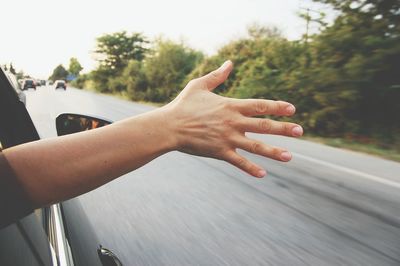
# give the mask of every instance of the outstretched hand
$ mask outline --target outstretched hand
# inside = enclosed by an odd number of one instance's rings
[[[264,115],[289,116],[294,114],[296,108],[288,102],[257,99],[232,99],[215,94],[211,91],[225,81],[233,67],[232,62],[227,61],[218,69],[200,78],[190,81],[180,94],[168,105],[140,115],[134,116],[99,129],[27,143],[3,150],[2,154],[7,160],[30,201],[32,206],[39,207],[71,198],[89,191],[142,166],[161,155],[172,150],[176,150],[191,154],[224,160],[256,177],[263,177],[266,173],[264,169],[237,153],[238,148],[249,152],[280,161],[289,161],[292,155],[283,148],[275,147],[247,137],[246,132],[281,135],[297,137],[302,135],[303,131],[299,125],[292,123],[275,121],[256,117]]]
[[[226,61],[220,68],[200,78],[190,81],[178,97],[165,107],[168,111],[168,123],[172,123],[175,132],[174,137],[176,150],[195,155],[216,158],[227,162],[256,177],[262,177],[266,175],[265,170],[236,152],[236,148],[273,159],[285,162],[291,160],[291,154],[285,149],[268,145],[259,141],[248,138],[244,133],[249,132],[299,137],[304,133],[302,127],[294,123],[274,121],[276,120],[253,117],[262,115],[289,116],[295,114],[295,107],[288,102],[257,99],[234,99],[221,96],[211,92],[227,79],[233,67],[232,61]]]

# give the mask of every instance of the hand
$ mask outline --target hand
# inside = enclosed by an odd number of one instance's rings
[[[226,80],[233,67],[232,61],[226,61],[220,68],[200,78],[190,81],[181,93],[169,104],[165,106],[169,111],[168,123],[173,123],[176,150],[195,155],[209,157],[224,160],[256,177],[262,177],[266,175],[266,171],[259,166],[237,153],[235,149],[242,149],[246,151],[280,161],[287,161],[291,160],[291,154],[284,149],[270,146],[259,141],[247,138],[245,133],[249,132],[300,137],[303,133],[303,129],[297,124],[252,117],[263,115],[290,116],[295,113],[295,107],[288,102],[257,99],[234,99],[221,96],[210,92]]]

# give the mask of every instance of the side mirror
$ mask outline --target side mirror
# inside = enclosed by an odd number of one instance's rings
[[[68,113],[64,113],[59,115],[56,119],[56,127],[58,136],[66,135],[83,131],[94,129],[111,124],[113,122],[103,119],[85,115]]]

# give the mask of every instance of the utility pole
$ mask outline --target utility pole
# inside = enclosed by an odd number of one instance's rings
[[[306,11],[306,14],[303,16],[306,20],[306,27],[305,40],[306,44],[308,41],[309,35],[310,21],[316,21],[312,19],[310,13],[311,12],[319,14],[322,14],[319,11],[308,8],[299,8]]]
[[[309,24],[311,19],[310,14],[310,8],[306,8],[307,13],[306,14],[306,34],[305,39],[306,43],[308,43],[309,29]]]

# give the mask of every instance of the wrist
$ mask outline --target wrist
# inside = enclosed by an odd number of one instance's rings
[[[179,149],[178,148],[178,137],[177,135],[178,131],[178,127],[175,115],[174,114],[174,107],[170,104],[168,104],[156,110],[155,110],[157,118],[156,120],[158,125],[158,131],[159,129],[161,143],[160,144],[162,148],[165,153]]]

